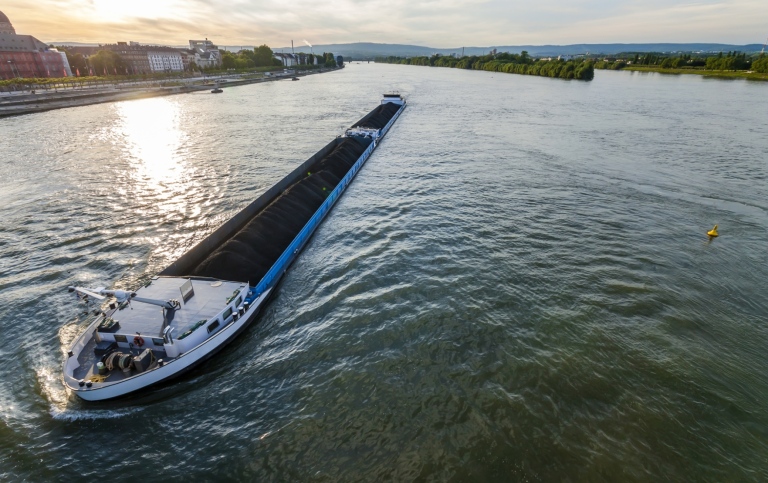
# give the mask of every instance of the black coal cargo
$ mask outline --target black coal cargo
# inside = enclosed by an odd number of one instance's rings
[[[367,138],[348,137],[340,139],[334,149],[308,167],[306,173],[280,193],[238,231],[222,243],[198,264],[185,270],[185,275],[207,277],[229,280],[248,281],[252,286],[259,282],[280,256],[371,143]]]
[[[279,275],[265,279],[265,275],[273,268],[286,269],[298,252],[300,245],[280,266],[276,263],[289,247],[345,176],[371,145],[372,139],[381,137],[353,134],[333,140],[180,257],[158,275],[176,277],[190,276],[246,282],[254,286],[261,285],[265,289],[279,279]],[[375,108],[353,126],[380,130],[388,124],[406,104],[386,103]],[[301,245],[306,242],[307,237],[301,237]],[[312,224],[311,232],[315,230],[317,224]]]
[[[391,120],[401,107],[399,104],[393,103],[385,103],[376,108],[351,127],[354,128],[360,127],[362,128],[381,129],[385,127],[387,123]]]

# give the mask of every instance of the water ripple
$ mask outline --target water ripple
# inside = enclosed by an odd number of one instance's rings
[[[607,72],[590,84],[449,69],[355,64],[341,72],[228,90],[224,96],[190,95],[77,108],[0,121],[0,211],[0,357],[0,478],[12,480],[70,481],[82,477],[156,479],[157,475],[208,480],[506,480],[551,481],[760,480],[768,478],[766,344],[768,337],[766,195],[766,97],[752,84]],[[133,288],[165,267],[370,109],[382,91],[394,88],[408,96],[409,107],[287,274],[257,324],[200,369],[147,395],[104,405],[85,404],[66,391],[60,379],[61,350],[86,326],[88,314],[63,289],[76,283]],[[704,233],[718,222],[722,237],[708,241]]]

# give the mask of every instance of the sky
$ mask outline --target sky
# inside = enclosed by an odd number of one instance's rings
[[[118,41],[132,41],[170,45],[186,45],[189,39],[209,38],[219,45],[244,46],[267,44],[274,48],[289,46],[292,39],[299,45],[306,41],[316,44],[363,42],[411,44],[442,48],[481,46],[601,43],[707,42],[736,44],[763,43],[768,35],[768,2],[764,0],[538,0],[534,1],[498,0],[163,0],[2,0],[0,7],[20,34],[30,34],[45,42],[69,42],[112,43]]]

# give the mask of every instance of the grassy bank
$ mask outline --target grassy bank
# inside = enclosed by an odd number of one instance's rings
[[[643,66],[627,66],[619,70],[639,72],[654,72],[663,74],[682,75],[680,74],[691,75],[698,75],[710,77],[725,78],[741,78],[755,80],[768,81],[768,73],[763,73],[743,71],[722,71],[701,69],[683,68],[667,68]]]

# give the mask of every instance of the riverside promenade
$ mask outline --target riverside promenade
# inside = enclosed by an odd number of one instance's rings
[[[258,83],[284,80],[332,71],[340,68],[303,71],[292,73],[282,72],[254,77],[247,77],[236,74],[228,76],[223,75],[216,78],[201,78],[167,81],[150,86],[142,82],[125,82],[107,86],[59,89],[52,91],[32,91],[8,93],[0,92],[0,118],[47,111],[57,109],[103,103],[171,95],[210,90],[216,87],[225,88]]]

